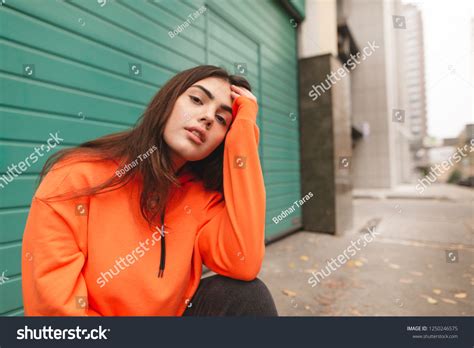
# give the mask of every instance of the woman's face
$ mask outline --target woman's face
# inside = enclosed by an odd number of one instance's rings
[[[197,161],[205,158],[213,152],[223,141],[232,121],[232,102],[230,84],[225,80],[213,77],[209,77],[195,83],[184,92],[176,101],[171,114],[165,126],[164,139],[172,152],[171,157],[176,167],[180,167],[187,161]]]

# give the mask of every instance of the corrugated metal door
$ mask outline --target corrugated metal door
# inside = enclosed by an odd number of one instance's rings
[[[134,123],[158,88],[174,74],[186,68],[205,63],[216,64],[245,75],[250,81],[260,101],[259,126],[261,130],[261,154],[267,190],[267,239],[299,223],[300,211],[276,225],[271,219],[300,197],[298,133],[297,75],[296,38],[292,21],[278,2],[269,0],[256,1],[127,1],[95,0],[55,1],[7,0],[0,8],[0,93],[0,179],[0,227],[0,315],[22,315],[21,280],[21,261],[27,262],[33,255],[21,255],[21,240],[30,202],[36,186],[37,175],[48,156],[58,149],[75,145],[83,141],[128,128]],[[191,24],[174,37],[168,33],[188,20]],[[54,149],[48,149],[48,139],[55,135],[62,139]],[[15,177],[11,177],[12,166],[26,161],[28,165],[21,168]],[[207,9],[196,17],[203,5]]]

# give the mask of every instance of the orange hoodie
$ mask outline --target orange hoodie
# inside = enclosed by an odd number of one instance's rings
[[[181,316],[187,307],[200,282],[203,264],[216,273],[233,278],[244,280],[254,279],[259,272],[264,255],[265,189],[258,153],[259,130],[256,124],[257,103],[240,95],[233,104],[234,119],[225,141],[223,174],[225,202],[220,193],[206,191],[201,183],[188,172],[178,177],[183,186],[175,191],[166,207],[165,230],[151,229],[141,215],[139,206],[140,182],[136,180],[117,190],[102,194],[60,201],[46,199],[53,195],[93,186],[112,176],[117,169],[117,163],[111,160],[71,162],[66,161],[56,164],[43,180],[33,198],[23,238],[22,280],[25,315],[72,316]],[[162,235],[166,242],[166,268],[162,278],[157,276],[161,255]]]

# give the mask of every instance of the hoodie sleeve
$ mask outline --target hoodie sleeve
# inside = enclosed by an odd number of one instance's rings
[[[82,272],[87,254],[86,224],[87,216],[82,216],[77,204],[69,200],[56,201],[51,203],[42,199],[38,195],[46,190],[59,187],[64,181],[64,169],[48,173],[32,201],[23,237],[22,254],[22,284],[25,315],[30,316],[101,316],[95,311],[88,308],[88,294],[86,284]]]
[[[256,277],[261,267],[265,251],[264,242],[265,216],[265,206],[266,202],[263,176],[258,153],[259,131],[256,121],[258,107],[256,102],[244,96],[240,96],[233,103],[233,113],[236,117],[227,135],[225,142],[223,170],[223,182],[225,202],[220,193],[214,193],[206,205],[204,215],[204,222],[199,226],[197,241],[200,253],[204,264],[213,271],[222,275],[241,280],[251,280]]]

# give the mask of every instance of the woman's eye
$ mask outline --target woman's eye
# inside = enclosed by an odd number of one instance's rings
[[[226,125],[226,121],[225,118],[219,115],[216,116],[216,117],[219,123],[224,124],[222,125]]]
[[[202,101],[197,97],[193,96],[190,96],[190,98],[193,102],[197,104],[202,105]]]

